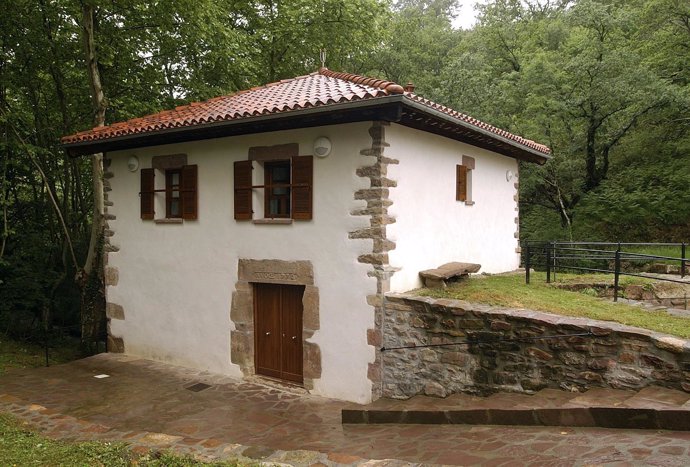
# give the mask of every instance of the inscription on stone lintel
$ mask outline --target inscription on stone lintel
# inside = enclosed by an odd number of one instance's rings
[[[297,274],[293,273],[277,272],[259,271],[255,271],[254,276],[255,280],[278,280],[289,281],[293,282],[297,281]]]

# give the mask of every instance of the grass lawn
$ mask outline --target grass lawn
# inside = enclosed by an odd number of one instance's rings
[[[0,332],[0,375],[12,368],[29,368],[45,366],[45,351],[42,345],[17,341]],[[63,363],[77,359],[81,357],[78,347],[78,342],[64,342],[59,346],[49,348],[49,361],[51,365]]]
[[[8,415],[0,414],[0,466],[30,466],[135,466],[167,467],[196,466],[236,466],[240,464],[232,462],[221,462],[205,463],[186,456],[178,456],[171,453],[156,453],[139,457],[130,452],[123,443],[89,442],[70,442],[54,440],[42,436]]]
[[[536,272],[532,274],[530,286],[525,284],[524,274],[484,276],[474,276],[469,279],[450,286],[446,289],[423,289],[417,292],[422,295],[440,298],[449,298],[514,308],[525,308],[568,316],[579,317],[616,322],[670,334],[690,339],[690,319],[672,316],[660,311],[649,311],[623,304],[615,303],[582,293],[562,290],[545,283],[545,273]],[[558,273],[558,280],[566,282],[602,282],[608,280],[612,281],[612,276],[604,275],[579,275]],[[645,280],[625,276],[620,283],[625,284],[638,283],[644,284]]]
[[[668,246],[651,245],[647,246],[623,246],[621,249],[626,252],[642,254],[677,258],[681,258],[682,251],[680,246]],[[675,262],[659,260],[652,260],[655,262],[666,262],[672,264],[679,264],[679,262]],[[690,250],[690,245],[686,247],[686,258]]]

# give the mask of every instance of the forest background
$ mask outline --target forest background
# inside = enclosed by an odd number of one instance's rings
[[[477,23],[468,30],[453,28],[458,0],[3,0],[0,18],[0,331],[28,339],[56,326],[94,338],[103,317],[99,232],[103,225],[98,206],[101,177],[98,156],[72,159],[59,147],[59,137],[106,123],[118,121],[317,70],[320,50],[326,49],[328,68],[415,84],[417,93],[505,129],[548,145],[554,157],[545,166],[524,165],[520,172],[521,240],[690,241],[690,2],[682,0],[494,0],[477,6]]]

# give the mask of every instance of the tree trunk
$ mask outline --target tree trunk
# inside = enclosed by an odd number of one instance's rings
[[[82,288],[81,313],[81,324],[82,344],[90,350],[96,341],[101,324],[105,318],[105,299],[104,295],[102,249],[103,223],[104,202],[103,193],[103,153],[98,153],[91,156],[93,192],[94,201],[91,233],[88,251],[84,266],[77,278]],[[92,107],[94,114],[94,127],[105,126],[105,113],[107,105],[100,77],[95,40],[95,8],[93,4],[82,3],[82,32],[87,71],[91,92]]]
[[[596,168],[596,151],[595,147],[596,141],[596,134],[598,126],[596,121],[593,115],[591,115],[588,124],[586,142],[586,169],[585,192],[588,192],[594,189],[598,184],[598,180]]]
[[[5,149],[6,153],[3,158],[2,172],[0,182],[0,207],[2,210],[2,231],[0,234],[0,261],[3,258],[8,238],[9,238],[8,213],[8,201],[9,196],[8,194],[9,190],[7,187],[7,169],[9,152],[7,142],[7,133],[8,129],[6,127],[5,132]]]

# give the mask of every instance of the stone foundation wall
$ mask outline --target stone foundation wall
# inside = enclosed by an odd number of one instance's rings
[[[430,344],[435,345],[463,341],[482,341],[466,345],[440,346],[412,349],[387,350],[383,351],[383,396],[395,398],[408,398],[418,394],[442,397],[458,392],[489,393],[498,391],[531,392],[544,388],[559,388],[569,390],[584,390],[590,387],[610,387],[620,389],[637,389],[654,384],[690,392],[690,341],[646,330],[608,322],[566,317],[533,311],[494,308],[465,302],[395,294],[387,294],[385,303],[384,340],[383,345],[387,348]],[[593,335],[562,338],[528,339],[533,337],[588,333]],[[526,338],[520,342],[500,340]]]

